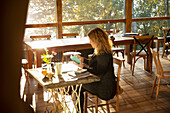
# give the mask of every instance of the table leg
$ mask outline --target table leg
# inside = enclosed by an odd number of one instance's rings
[[[34,68],[36,68],[37,60],[37,52],[35,51],[33,51],[34,57]]]
[[[129,45],[125,46],[127,47],[127,63],[130,64],[132,63],[132,61],[130,53],[131,52],[133,51],[133,45]]]
[[[41,67],[42,66],[42,62],[41,55],[43,54],[42,50],[38,50],[40,51],[37,51],[37,67]]]
[[[149,54],[147,57],[147,60],[145,64],[144,63],[145,67],[144,65],[146,71],[150,72],[151,74],[152,72],[152,54],[151,54],[149,46],[147,46],[147,50]],[[153,42],[151,46],[152,48],[153,46]]]
[[[29,48],[27,51],[28,62],[29,68],[30,70],[32,67],[32,55],[33,55],[31,50]]]
[[[72,85],[67,87],[66,89],[66,87],[62,87],[53,89],[48,89],[49,93],[51,93],[51,96],[47,102],[48,102],[52,101],[53,103],[53,107],[52,111],[54,112],[61,113],[74,113],[76,112],[81,113],[80,104],[80,93],[82,85],[81,83],[80,85],[72,86]],[[69,93],[71,89],[72,92],[71,96]]]

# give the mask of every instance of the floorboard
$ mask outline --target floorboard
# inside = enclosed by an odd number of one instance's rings
[[[153,62],[153,73],[151,74],[143,70],[143,61],[141,58],[136,64],[135,72],[133,77],[131,74],[130,68],[129,64],[125,64],[125,67],[122,66],[120,85],[123,89],[124,91],[120,96],[120,112],[123,113],[170,113],[170,92],[160,92],[158,98],[158,104],[155,104],[155,91],[153,97],[151,97],[151,92],[152,84],[154,77],[154,72],[157,70]],[[47,103],[44,99],[44,92],[42,87],[38,85],[36,81],[33,78],[29,77],[29,81],[30,83],[29,87],[26,83],[23,75],[21,81],[23,81],[21,85],[22,86],[21,91],[24,95],[23,97],[21,96],[27,102],[31,104],[32,104],[33,100],[33,96],[35,93],[36,111],[38,113],[44,113],[46,109],[47,105],[50,110],[51,108],[51,104],[47,104]],[[166,58],[162,58],[160,57],[161,62],[164,70],[170,70],[170,62]],[[163,83],[170,83],[170,80],[164,80]],[[114,108],[111,108],[111,113],[115,111]],[[105,113],[102,111],[101,109],[101,113]],[[170,86],[166,86],[169,87],[170,89]]]

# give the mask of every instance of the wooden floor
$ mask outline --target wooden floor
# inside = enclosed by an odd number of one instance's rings
[[[143,70],[143,61],[142,59],[138,61],[135,69],[134,76],[131,75],[131,73],[130,68],[128,64],[125,64],[125,69],[123,66],[122,68],[120,84],[124,91],[120,96],[120,112],[123,113],[170,113],[170,92],[160,92],[158,98],[158,104],[155,104],[155,93],[154,91],[154,95],[151,99],[151,92],[152,84],[154,77],[154,73],[156,69],[154,63],[153,64],[153,73],[151,74]],[[30,83],[29,87],[26,83],[25,85],[25,80],[24,75],[21,80],[22,80],[21,91],[26,95],[22,97],[27,101],[25,102],[32,104],[33,102],[35,107],[36,105],[36,112],[39,113],[44,113],[47,105],[50,109],[51,104],[47,104],[46,100],[45,102],[44,100],[44,96],[45,94],[42,87],[41,88],[33,78],[29,78]],[[160,57],[163,67],[164,70],[170,70],[170,61],[169,61],[165,58],[161,59],[163,58]],[[170,80],[164,80],[163,83],[170,83]],[[166,86],[170,88],[170,84]],[[115,110],[111,108],[112,112]],[[104,111],[101,111],[101,113],[104,113]],[[35,101],[31,101],[34,100],[35,98]],[[34,97],[34,99],[31,98]]]

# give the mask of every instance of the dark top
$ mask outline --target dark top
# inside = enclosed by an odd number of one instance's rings
[[[88,84],[84,84],[83,87],[84,88],[90,92],[91,93],[95,95],[104,100],[108,100],[113,98],[116,93],[116,83],[117,83],[115,79],[113,64],[113,59],[112,54],[103,53],[103,54],[98,55],[94,55],[92,56],[90,61],[89,62],[89,68],[85,67],[84,68],[88,69],[86,70],[100,77],[101,81],[100,82],[96,82]]]

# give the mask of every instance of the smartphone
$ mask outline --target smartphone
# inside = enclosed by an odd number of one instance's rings
[[[71,60],[75,61],[76,63],[80,64],[80,62],[79,58],[75,56],[71,56]]]

